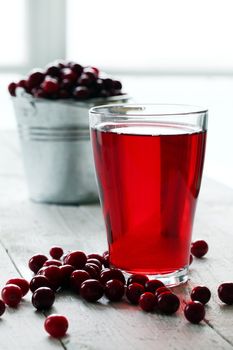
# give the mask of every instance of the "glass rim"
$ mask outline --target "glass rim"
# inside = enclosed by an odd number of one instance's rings
[[[156,104],[152,103],[123,103],[119,104],[108,104],[92,107],[89,111],[90,115],[98,115],[104,117],[104,116],[109,117],[117,117],[115,116],[124,117],[122,116],[138,118],[143,117],[156,117],[171,116],[169,117],[176,116],[185,116],[203,114],[208,114],[208,109],[204,107],[194,105],[182,104],[164,104],[160,103]]]

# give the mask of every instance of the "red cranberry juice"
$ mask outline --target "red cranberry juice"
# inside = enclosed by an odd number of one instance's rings
[[[188,265],[193,219],[202,176],[206,137],[206,133],[179,125],[167,126],[152,124],[148,125],[136,123],[138,124],[103,125],[91,131],[98,185],[108,238],[111,265],[132,273],[164,274],[173,272]]]

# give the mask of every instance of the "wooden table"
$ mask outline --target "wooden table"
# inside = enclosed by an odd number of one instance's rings
[[[204,179],[197,212],[193,237],[207,239],[210,249],[207,258],[194,260],[190,270],[190,282],[185,286],[175,289],[182,299],[188,300],[191,286],[203,284],[211,288],[212,298],[206,309],[206,321],[199,325],[193,325],[187,322],[182,313],[182,308],[173,316],[163,316],[156,313],[147,314],[126,302],[109,304],[103,297],[100,302],[93,304],[87,303],[74,295],[61,293],[57,295],[56,303],[48,313],[61,313],[69,318],[70,325],[68,335],[60,341],[47,336],[43,328],[44,314],[35,311],[30,302],[31,294],[27,295],[17,309],[8,308],[0,321],[0,350],[25,349],[41,350],[58,349],[108,349],[138,350],[155,349],[189,350],[194,349],[233,349],[233,306],[225,306],[218,299],[216,291],[219,284],[233,279],[233,191],[208,179]],[[48,253],[50,246],[57,244],[63,246],[65,250],[80,249],[88,252],[103,252],[106,248],[105,231],[99,206],[93,205],[74,207],[36,204],[29,201],[16,133],[1,133],[0,142],[0,263],[0,283],[2,288],[7,279],[17,276],[22,276],[28,279],[32,276],[27,266],[28,259],[35,253]]]

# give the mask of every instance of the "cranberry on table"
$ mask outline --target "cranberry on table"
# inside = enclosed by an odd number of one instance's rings
[[[70,62],[69,65],[69,66],[72,70],[78,74],[78,76],[82,76],[81,75],[83,71],[83,67],[81,65],[74,62]]]
[[[47,287],[51,288],[51,285],[49,281],[46,276],[41,275],[37,275],[35,276],[31,279],[30,284],[29,286],[31,291],[33,292],[37,289],[41,287]]]
[[[146,275],[142,274],[133,274],[128,278],[127,283],[127,285],[134,283],[138,283],[144,286],[145,286],[146,283],[149,279]]]
[[[109,268],[110,264],[109,257],[109,252],[105,251],[107,252],[104,252],[103,257],[103,264],[105,268]]]
[[[76,270],[74,271],[73,271],[70,277],[70,285],[72,289],[75,293],[79,293],[81,285],[85,280],[91,279],[91,277],[87,271],[83,270]]]
[[[170,289],[165,286],[157,288],[155,292],[155,296],[158,298],[160,294],[165,293],[163,292],[168,292],[172,293]]]
[[[69,68],[66,68],[62,69],[62,75],[63,79],[66,79],[72,83],[74,83],[78,77],[77,73]]]
[[[62,257],[63,253],[63,249],[61,247],[57,246],[52,246],[49,252],[49,253],[52,258],[55,259],[59,260]]]
[[[102,266],[103,262],[103,258],[100,254],[94,253],[90,254],[88,254],[87,257],[87,259],[97,259],[101,264]]]
[[[74,89],[73,94],[74,98],[78,99],[82,100],[80,99],[85,99],[89,98],[90,94],[90,90],[85,86],[78,86]]]
[[[142,309],[143,311],[150,312],[154,310],[157,304],[157,300],[154,294],[150,292],[146,292],[142,294],[139,299],[139,305]]]
[[[11,307],[16,307],[20,302],[22,298],[22,292],[20,287],[14,284],[7,284],[2,290],[1,294],[3,302],[6,304]]]
[[[115,302],[120,301],[124,295],[125,291],[125,287],[123,283],[120,281],[116,279],[112,279],[112,280],[107,281],[104,287],[104,293],[105,295],[110,301]]]
[[[233,304],[233,283],[222,283],[218,288],[218,295],[221,301],[226,304],[229,305]]]
[[[102,265],[102,264],[98,259],[92,258],[87,258],[87,263],[91,263],[97,265],[101,271]]]
[[[47,259],[43,265],[44,266],[52,266],[50,265],[57,266],[61,266],[62,264],[60,260],[54,259],[48,259],[48,261]]]
[[[120,81],[116,80],[114,80],[113,83],[113,89],[117,90],[121,90],[122,89],[122,85]]]
[[[26,91],[27,89],[27,81],[24,79],[20,80],[17,84],[18,87],[21,87],[25,89]]]
[[[104,285],[108,280],[115,279],[120,280],[124,285],[125,283],[125,278],[121,270],[116,268],[106,268],[104,271],[103,269],[100,275],[100,282]]]
[[[206,241],[202,240],[200,240],[193,242],[191,245],[191,252],[195,257],[200,258],[204,256],[208,251],[208,245]]]
[[[189,261],[189,265],[191,265],[193,261],[193,256],[194,255],[190,254]]]
[[[131,283],[133,284],[128,285],[126,291],[126,296],[129,301],[133,304],[137,305],[139,301],[141,295],[145,292],[145,288],[140,284],[136,283]]]
[[[14,284],[20,287],[22,292],[22,296],[24,296],[28,293],[29,289],[29,282],[23,278],[13,278],[9,280],[6,282],[6,286],[8,284]]]
[[[27,82],[27,86],[30,90],[31,89],[35,87],[38,87],[44,80],[45,76],[44,73],[40,72],[41,71],[38,71],[31,73],[28,78]]]
[[[52,77],[57,77],[59,78],[61,74],[61,72],[59,68],[59,67],[52,65],[50,66],[48,66],[46,71],[46,75],[48,75]]]
[[[33,292],[32,299],[32,303],[35,308],[39,310],[42,310],[50,308],[53,304],[55,300],[55,294],[53,290],[47,287],[40,287]]]
[[[184,314],[187,320],[192,323],[197,324],[203,320],[205,316],[205,309],[203,304],[198,301],[192,301],[188,303],[187,303],[184,310]]]
[[[191,296],[192,301],[198,301],[202,303],[202,304],[206,304],[210,300],[211,294],[210,290],[207,287],[203,286],[198,286],[194,288],[193,289],[190,296]]]
[[[163,282],[159,281],[161,280],[153,279],[155,280],[148,280],[145,284],[145,290],[148,292],[155,293],[157,289],[164,286]]]
[[[88,263],[84,266],[84,270],[88,272],[91,277],[89,278],[95,279],[99,279],[100,275],[100,271],[98,267],[96,265],[89,263]]]
[[[42,268],[44,269],[40,270],[40,273],[46,277],[49,281],[52,289],[56,291],[61,285],[62,280],[61,271],[59,267],[58,266],[50,265],[52,266],[47,266]]]
[[[83,269],[84,265],[85,266],[87,259],[87,257],[85,253],[81,251],[73,251],[69,253],[64,257],[63,263],[71,265],[75,267],[75,269]]]
[[[58,92],[59,88],[59,84],[57,80],[54,78],[46,77],[46,78],[41,85],[41,87],[46,93],[51,94]]]
[[[104,289],[100,282],[98,280],[92,279],[88,279],[81,284],[80,291],[80,295],[87,301],[91,302],[95,302],[100,299],[103,295],[104,291]]]
[[[17,84],[15,82],[11,82],[8,86],[8,90],[11,96],[16,96],[16,90]]]
[[[172,314],[176,312],[178,310],[180,305],[180,301],[178,297],[174,294],[170,292],[163,292],[165,293],[161,293],[158,297],[158,307],[160,311],[166,314]]]
[[[67,319],[65,316],[56,314],[54,314],[49,316],[45,319],[44,326],[44,327],[47,333],[51,336],[55,338],[60,338],[64,337],[68,329],[69,324]]]
[[[4,313],[6,308],[5,304],[1,299],[0,302],[0,315],[1,317]]]
[[[35,273],[37,273],[43,265],[48,258],[45,255],[39,254],[32,256],[31,259],[30,259],[28,264],[30,269]]]
[[[64,287],[68,287],[70,284],[70,277],[73,271],[75,270],[73,266],[71,265],[66,264],[61,266],[60,265],[61,277],[61,286]]]

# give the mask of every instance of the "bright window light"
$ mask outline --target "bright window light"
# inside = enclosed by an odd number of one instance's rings
[[[96,65],[109,70],[130,71],[166,71],[170,72],[179,71],[196,71],[200,72],[217,71],[221,72],[233,70],[233,47],[232,43],[233,23],[232,19],[233,7],[232,0],[217,1],[213,0],[147,0],[143,1],[139,0],[130,1],[120,0],[114,2],[107,0],[70,0],[66,2],[68,6],[67,17],[67,57],[83,63]]]

